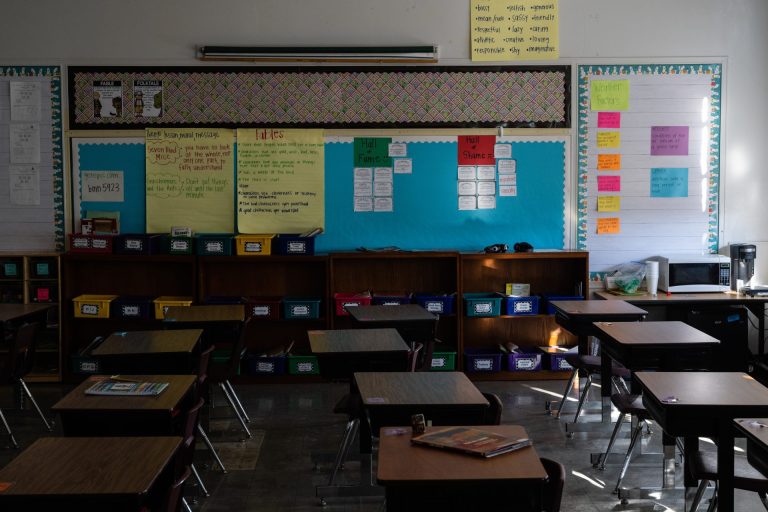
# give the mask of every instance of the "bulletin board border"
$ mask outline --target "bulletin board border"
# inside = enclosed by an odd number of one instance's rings
[[[587,241],[588,191],[587,187],[588,171],[588,116],[590,108],[589,93],[589,75],[616,76],[642,75],[647,74],[660,75],[711,74],[711,92],[709,134],[709,152],[708,165],[709,179],[707,195],[707,209],[709,217],[706,245],[710,253],[717,253],[719,246],[719,204],[722,89],[723,64],[719,63],[707,63],[705,64],[643,64],[579,65],[577,69],[578,77],[577,121],[578,125],[577,157],[578,161],[577,190],[577,223],[576,238],[578,250],[588,250]],[[590,272],[590,281],[603,281],[605,273]]]
[[[69,128],[82,130],[204,126],[235,127],[349,128],[381,128],[404,127],[435,128],[505,127],[514,128],[570,128],[571,66],[556,66],[446,66],[424,67],[230,67],[210,66],[188,67],[93,67],[73,66],[68,68],[70,110]],[[137,117],[133,86],[134,80],[162,80],[162,114],[158,117]],[[94,81],[112,80],[120,83],[122,90],[120,117],[94,117]]]
[[[52,148],[53,209],[54,223],[54,244],[56,252],[62,252],[64,248],[65,228],[65,205],[64,182],[62,114],[61,66],[0,66],[0,77],[50,77]]]

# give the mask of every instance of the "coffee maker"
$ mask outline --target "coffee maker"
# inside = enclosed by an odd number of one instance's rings
[[[756,246],[751,244],[730,244],[731,271],[731,290],[736,291],[741,291],[745,286],[749,286],[749,282],[754,274],[754,268],[756,253]]]

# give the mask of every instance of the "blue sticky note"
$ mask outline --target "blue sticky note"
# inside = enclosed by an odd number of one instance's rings
[[[650,197],[663,197],[667,198],[674,197],[688,197],[688,168],[652,168],[650,176]]]

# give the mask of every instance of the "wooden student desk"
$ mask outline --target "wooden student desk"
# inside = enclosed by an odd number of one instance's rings
[[[734,426],[739,434],[745,436],[747,440],[747,456],[749,463],[761,472],[768,477],[768,418],[739,418],[734,420]]]
[[[407,369],[409,348],[394,328],[384,329],[311,330],[307,332],[312,352],[318,357],[318,363],[322,377],[329,379],[349,379],[355,371],[403,371]]]
[[[400,305],[384,305],[360,306],[348,309],[350,315],[361,327],[372,328],[395,328],[407,343],[421,342],[425,343],[434,341],[437,316],[427,311],[421,306],[417,304],[404,304]]]
[[[45,507],[66,510],[108,510],[112,512],[136,512],[144,505],[157,503],[172,482],[173,459],[182,441],[181,437],[102,437],[98,438],[82,437],[77,438],[45,437],[36,441],[0,470],[0,482],[11,485],[0,493],[0,510],[41,510]]]
[[[182,435],[181,411],[193,405],[185,402],[196,382],[196,375],[131,375],[130,379],[142,382],[166,382],[170,385],[158,396],[104,396],[86,395],[84,391],[104,377],[98,376],[89,378],[69,393],[53,406],[52,410],[60,414],[64,435],[69,436],[145,436]]]
[[[488,459],[471,455],[411,444],[411,426],[402,427],[386,427],[381,429],[379,441],[377,482],[386,488],[386,510],[390,512],[440,510],[493,510],[540,511],[543,486],[547,478],[547,474],[534,447],[530,446]],[[528,434],[523,427],[515,425],[484,426],[478,428],[516,438],[527,438]]]
[[[637,372],[635,376],[643,391],[643,402],[651,416],[663,428],[665,435],[664,444],[674,443],[674,437],[684,437],[686,458],[698,449],[698,437],[710,437],[717,441],[719,484],[719,494],[718,511],[723,512],[734,512],[734,489],[733,484],[734,462],[734,419],[748,417],[768,417],[768,389],[748,375],[740,372]],[[671,472],[665,472],[664,487],[668,488],[674,485],[674,464]],[[685,471],[685,485],[690,488],[696,484],[690,477],[689,472]],[[634,496],[621,491],[619,496],[629,498]]]
[[[91,354],[99,359],[102,373],[114,374],[194,374],[197,370],[202,329],[184,329],[180,330],[132,331],[111,333]]]
[[[8,325],[37,318],[43,318],[46,312],[51,309],[54,305],[45,303],[35,304],[18,304],[0,303],[0,341],[5,340],[6,330]]]

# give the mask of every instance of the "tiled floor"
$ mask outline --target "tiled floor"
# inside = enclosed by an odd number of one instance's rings
[[[329,512],[378,511],[384,510],[381,498],[355,499],[329,499],[326,507],[321,509],[313,487],[326,482],[330,461],[322,458],[316,470],[313,461],[317,455],[332,454],[342,436],[345,418],[331,412],[333,405],[348,389],[342,384],[298,384],[294,385],[240,385],[236,387],[250,415],[254,438],[242,444],[237,422],[231,420],[228,409],[220,397],[212,413],[211,436],[216,444],[221,443],[223,457],[231,470],[225,475],[211,467],[211,457],[199,443],[196,462],[212,496],[192,502],[192,509],[208,512],[229,511],[321,511]],[[555,398],[564,386],[563,381],[531,382],[485,382],[477,384],[481,390],[497,393],[504,403],[503,422],[525,425],[540,455],[558,460],[566,466],[567,476],[562,508],[563,512],[600,511],[685,511],[682,499],[634,500],[622,506],[612,492],[618,473],[617,465],[601,471],[591,468],[589,453],[604,450],[609,435],[577,434],[572,438],[565,437],[563,422],[545,414],[544,401]],[[8,387],[0,390],[0,402],[23,448],[40,435],[47,435],[38,417],[30,410],[23,411],[9,410],[12,400]],[[628,486],[658,486],[661,482],[661,468],[659,464],[649,467],[630,467],[624,483]],[[68,389],[64,385],[32,385],[33,392],[47,411]],[[746,512],[764,510],[755,493],[737,491],[736,510]],[[660,433],[657,427],[652,434],[644,438],[644,449],[658,452],[660,448]],[[12,459],[17,452],[7,447],[6,437],[0,437],[0,467]],[[340,480],[354,482],[357,463],[350,460]],[[624,435],[617,443],[615,450],[623,453],[628,445],[628,436]],[[189,496],[196,494],[196,485],[186,488]],[[567,410],[575,410],[575,402],[569,402]]]

